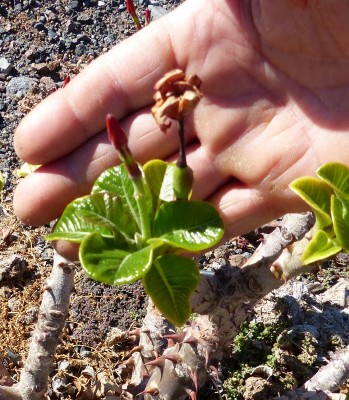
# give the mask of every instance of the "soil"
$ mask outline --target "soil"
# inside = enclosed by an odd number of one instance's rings
[[[12,195],[19,178],[16,172],[21,164],[12,147],[13,133],[21,118],[46,96],[61,86],[65,77],[75,75],[94,59],[136,31],[122,1],[112,0],[97,1],[91,0],[3,0],[0,5],[0,168],[4,178],[4,187],[1,193],[0,212],[0,384],[12,384],[18,380],[35,322],[43,288],[52,266],[52,247],[43,239],[51,226],[32,228],[18,221],[11,210]],[[331,352],[349,344],[349,329],[347,294],[349,289],[348,260],[344,254],[335,261],[324,265],[322,274],[300,277],[265,298],[251,315],[250,325],[242,329],[241,336],[249,346],[241,349],[238,340],[227,353],[222,370],[223,386],[208,387],[198,399],[219,399],[218,392],[223,399],[267,399],[286,389],[299,386],[330,358]],[[48,394],[49,399],[93,399],[106,398],[97,391],[92,395],[91,376],[98,376],[99,381],[106,379],[117,384],[124,383],[117,366],[127,358],[134,343],[127,339],[111,344],[110,337],[140,325],[145,313],[146,296],[141,286],[137,284],[121,287],[112,287],[89,280],[79,269],[76,278],[76,290],[72,297],[70,313],[56,356]],[[220,248],[201,257],[199,265],[214,267],[230,261],[232,257],[250,255],[260,236],[259,230],[244,238],[233,239]],[[158,1],[159,6],[169,10],[181,2],[174,0]],[[255,368],[265,364],[274,366],[271,379],[265,377],[267,369]],[[148,1],[141,1],[138,9],[142,15]],[[254,354],[254,360],[248,359],[247,354]]]

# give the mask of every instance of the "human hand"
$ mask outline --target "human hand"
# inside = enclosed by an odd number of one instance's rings
[[[19,218],[29,225],[40,225],[59,217],[68,202],[89,192],[92,184],[102,171],[118,162],[116,154],[108,142],[105,130],[105,115],[113,112],[129,135],[129,145],[136,159],[141,162],[154,158],[175,159],[178,151],[177,135],[169,130],[165,136],[157,127],[150,112],[154,83],[165,73],[174,68],[180,68],[188,74],[197,74],[203,81],[202,90],[205,96],[186,123],[188,163],[194,171],[195,180],[193,197],[208,200],[217,206],[224,220],[228,236],[242,234],[287,212],[304,211],[305,205],[287,188],[290,182],[300,175],[312,175],[321,164],[334,160],[349,164],[349,114],[345,111],[349,95],[348,40],[349,4],[340,0],[324,2],[293,0],[271,3],[263,0],[249,2],[212,0],[204,5],[199,0],[188,0],[173,12],[154,22],[95,61],[67,85],[44,101],[22,121],[15,135],[15,148],[20,158],[30,163],[43,165],[39,170],[25,179],[18,185],[14,198],[14,209]],[[59,250],[67,255],[67,246]]]

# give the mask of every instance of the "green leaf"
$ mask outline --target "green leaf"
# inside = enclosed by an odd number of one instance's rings
[[[113,239],[103,237],[97,233],[90,233],[82,242],[79,249],[79,256],[82,267],[88,276],[95,280],[109,284],[114,284],[115,274],[123,260],[130,254],[127,247],[121,248],[116,248],[119,244]]]
[[[153,250],[150,246],[131,253],[123,248],[117,248],[118,244],[113,240],[103,237],[95,232],[84,239],[80,246],[80,260],[83,268],[90,277],[96,280],[106,283],[115,285],[128,284],[142,278],[149,269],[152,263]]]
[[[120,197],[122,203],[125,210],[130,210],[130,214],[131,214],[139,229],[141,226],[139,210],[136,199],[135,194],[134,186],[131,179],[128,174],[126,167],[123,164],[104,171],[96,181],[92,189],[92,194],[104,192],[110,192],[116,194]]]
[[[127,256],[120,265],[114,280],[114,285],[127,284],[133,282],[143,277],[152,265],[153,255],[153,251],[152,246],[148,246]]]
[[[127,169],[123,163],[122,165],[108,169],[96,181],[92,189],[92,193],[108,192],[112,192],[119,195],[125,209],[129,210],[135,221],[140,232],[146,236],[150,234],[150,221],[152,221],[154,216],[152,198],[151,193],[142,168],[139,164],[139,167],[142,173],[142,176],[136,179],[132,179],[129,175]]]
[[[25,177],[29,175],[40,167],[42,165],[37,165],[26,163],[24,163],[19,169],[15,170],[16,175],[19,177]]]
[[[166,318],[177,326],[183,325],[189,318],[191,311],[190,297],[193,292],[199,283],[200,277],[196,263],[191,259],[182,257],[172,254],[166,254],[157,258],[148,272],[143,279],[144,286],[147,293],[152,299],[155,305]]]
[[[345,218],[345,215],[343,203],[333,194],[331,201],[331,207],[334,231],[339,245],[347,252],[349,252],[349,223],[348,218]]]
[[[2,191],[4,187],[5,183],[5,177],[3,173],[1,171],[0,173],[0,191]]]
[[[338,198],[344,199],[348,201],[349,199],[349,169],[346,165],[336,162],[332,162],[322,165],[317,171],[317,175],[324,181],[333,189],[336,194]]]
[[[161,160],[151,160],[143,166],[144,174],[149,186],[153,201],[154,208],[155,212],[161,204],[161,200],[159,198],[160,193],[166,171],[168,164]]]
[[[152,160],[144,165],[144,173],[152,194],[154,207],[156,211],[159,207],[162,201],[171,201],[175,199],[173,188],[173,176],[174,164],[165,162],[161,160]]]
[[[306,265],[329,258],[340,252],[342,248],[336,244],[336,242],[329,238],[327,234],[321,230],[317,230],[312,239],[309,243],[304,252],[302,256],[302,261],[304,265]]]
[[[330,226],[332,223],[330,211],[331,197],[333,193],[331,189],[327,184],[316,178],[312,177],[302,177],[295,180],[290,184],[290,188],[297,194],[312,208],[314,213],[316,217],[316,225],[318,229],[323,229]]]
[[[173,188],[173,179],[175,164],[173,163],[168,163],[165,175],[163,181],[163,182],[159,196],[160,199],[165,202],[169,202],[175,200],[175,196]]]
[[[54,232],[46,237],[49,240],[68,240],[79,243],[92,232],[98,232],[102,237],[117,238],[122,242],[133,239],[136,231],[135,223],[127,209],[124,205],[119,196],[112,193],[95,193],[95,194],[77,199],[70,203],[66,208],[62,216],[57,223]]]
[[[195,252],[203,250],[216,244],[223,237],[224,231],[224,225],[216,209],[210,203],[199,201],[175,201],[162,204],[155,217],[154,226],[154,237],[156,241],[161,240],[165,243],[177,248]]]

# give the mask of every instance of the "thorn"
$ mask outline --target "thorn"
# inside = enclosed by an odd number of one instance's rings
[[[152,365],[160,368],[161,370],[164,366],[165,359],[166,360],[168,360],[175,364],[179,363],[180,361],[180,357],[177,355],[163,355],[159,357],[158,357],[155,359],[144,364],[145,365]]]
[[[198,389],[198,379],[197,370],[192,368],[188,368],[189,370],[190,376],[194,384],[194,386],[196,390],[197,393]]]
[[[121,363],[121,365],[130,366],[134,366],[134,360],[131,356],[130,358],[127,358],[129,359]]]
[[[195,345],[198,344],[198,339],[194,336],[192,335],[190,336],[184,340],[183,341],[182,343],[186,343]]]
[[[146,389],[136,395],[138,396],[146,394],[150,394],[156,396],[159,394],[159,388],[155,385],[153,384],[152,386],[144,388]]]
[[[177,355],[163,355],[162,357],[165,359],[169,360],[173,362],[175,364],[179,363],[181,360],[181,358]]]
[[[140,328],[136,328],[136,329],[131,330],[127,333],[131,336],[135,336],[139,337],[140,336],[141,330]]]
[[[135,346],[132,350],[131,348],[130,354],[132,354],[136,352],[141,352],[141,351],[143,348],[143,346],[139,345],[137,346]]]
[[[208,348],[206,348],[204,349],[205,359],[205,364],[206,370],[209,363],[210,357],[210,356]]]
[[[190,389],[185,389],[186,392],[189,396],[191,400],[197,400],[197,396],[196,392]]]
[[[149,366],[147,365],[152,365],[160,368],[161,369],[162,369],[164,365],[165,359],[164,357],[157,357],[157,358],[144,364],[144,365]]]
[[[167,335],[162,336],[167,339],[171,339],[177,342],[182,342],[184,340],[186,333],[184,332],[178,332],[178,333]]]

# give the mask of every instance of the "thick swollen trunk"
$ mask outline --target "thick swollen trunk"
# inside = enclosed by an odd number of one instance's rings
[[[38,321],[32,336],[27,359],[21,373],[19,382],[12,387],[0,386],[0,400],[38,400],[43,398],[47,388],[48,376],[52,369],[53,358],[69,309],[69,300],[74,284],[74,265],[61,257],[55,253],[53,269],[44,289],[41,306],[39,310]]]
[[[151,399],[166,400],[196,399],[198,391],[208,378],[215,379],[218,364],[222,357],[225,347],[230,344],[237,333],[242,322],[246,320],[251,309],[258,301],[271,291],[279,287],[287,280],[301,273],[314,269],[314,266],[308,267],[303,266],[300,259],[303,251],[309,240],[306,236],[315,221],[311,213],[286,215],[281,222],[279,227],[265,237],[262,243],[242,267],[227,266],[213,272],[203,272],[201,282],[192,299],[193,313],[201,314],[186,327],[184,331],[178,333],[172,332],[172,327],[166,325],[166,320],[158,315],[157,326],[162,325],[161,340],[157,336],[157,343],[151,341],[155,331],[149,323],[140,328],[140,345],[128,364],[135,367],[128,394],[124,397],[143,394],[145,400]],[[147,319],[156,311],[152,304],[149,305]]]

